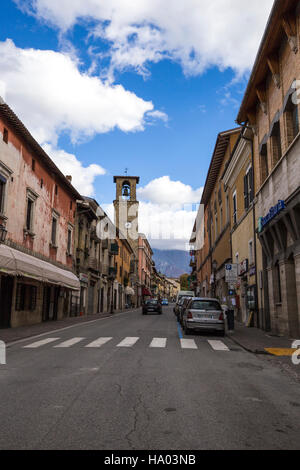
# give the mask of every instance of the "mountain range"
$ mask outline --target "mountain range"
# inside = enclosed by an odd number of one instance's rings
[[[191,269],[189,266],[190,262],[190,257],[189,252],[185,251],[175,250],[163,250],[153,249],[153,259],[154,259],[157,271],[158,271],[170,278],[179,278],[183,274],[190,273]]]

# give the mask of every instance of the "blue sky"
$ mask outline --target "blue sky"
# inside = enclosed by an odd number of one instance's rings
[[[270,9],[272,1],[266,0],[264,10],[258,0],[254,0],[247,11],[241,10],[239,1],[214,0],[207,9],[207,3],[200,0],[188,0],[184,6],[178,0],[141,0],[137,3],[130,0],[85,0],[74,2],[70,0],[2,0],[0,23],[0,93],[20,117],[62,170],[73,174],[74,185],[83,193],[94,196],[102,206],[110,204],[116,195],[112,179],[113,174],[123,174],[126,166],[130,173],[141,177],[141,196],[144,206],[165,214],[166,204],[199,202],[216,139],[217,133],[234,127],[238,108]],[[153,242],[156,247],[183,248],[182,236],[179,243]],[[161,187],[168,185],[169,201],[163,188],[161,203],[159,197]],[[187,230],[189,234],[194,215],[188,214]],[[160,7],[167,4],[169,17]],[[61,96],[57,97],[57,88],[62,88]],[[249,34],[245,35],[245,28],[249,28]],[[172,208],[167,211],[172,218]]]

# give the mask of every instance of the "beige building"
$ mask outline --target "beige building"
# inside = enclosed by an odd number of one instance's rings
[[[244,323],[248,323],[251,312],[256,314],[253,319],[258,325],[257,308],[257,287],[256,264],[256,243],[255,226],[254,203],[254,177],[252,155],[252,141],[253,135],[250,130],[244,129],[240,134],[239,138],[224,172],[223,177],[224,186],[228,196],[230,219],[231,249],[232,253],[232,263],[237,265],[237,270],[238,276],[237,281],[232,283],[231,297],[234,301],[235,308],[237,319]]]

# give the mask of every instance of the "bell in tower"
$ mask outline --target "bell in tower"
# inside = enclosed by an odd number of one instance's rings
[[[136,187],[140,180],[139,177],[124,175],[122,176],[114,176],[114,182],[116,185],[116,200],[114,201],[115,217],[115,224],[122,234],[126,238],[135,245],[138,238],[138,217],[139,203],[136,196]]]

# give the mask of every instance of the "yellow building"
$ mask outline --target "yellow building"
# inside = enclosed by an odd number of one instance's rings
[[[232,263],[237,265],[237,270],[238,276],[237,281],[231,285],[234,302],[237,318],[244,323],[248,323],[251,312],[257,312],[257,286],[256,263],[256,245],[255,224],[254,201],[254,180],[252,146],[253,133],[248,129],[241,131],[239,138],[224,172],[223,177],[224,186],[229,199],[230,223],[232,258]],[[259,324],[257,314],[254,319]]]

